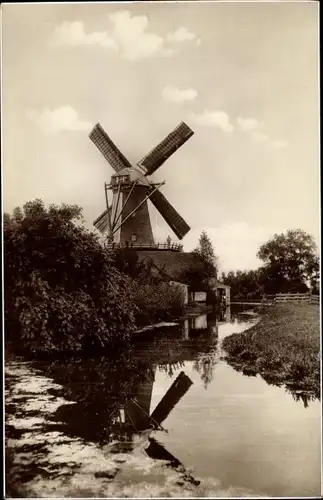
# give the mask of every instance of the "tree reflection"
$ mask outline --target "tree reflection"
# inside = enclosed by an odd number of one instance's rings
[[[112,451],[117,452],[129,450],[134,446],[134,436],[153,428],[161,430],[161,423],[179,400],[185,393],[193,382],[181,371],[158,405],[158,413],[151,415],[151,401],[157,365],[149,360],[138,359],[133,355],[128,354],[116,359],[109,359],[105,357],[85,359],[78,358],[68,359],[63,364],[59,361],[52,362],[41,367],[44,372],[63,388],[57,394],[71,401],[75,404],[63,404],[56,412],[54,418],[57,422],[54,426],[56,431],[60,431],[71,437],[81,437],[86,440],[107,444],[118,441]],[[177,363],[171,363],[161,367],[169,374],[185,365],[180,359]]]
[[[263,380],[269,385],[281,388],[285,387],[285,392],[291,395],[295,402],[303,402],[304,408],[308,408],[310,402],[314,402],[320,398],[320,394],[313,393],[308,391],[296,389],[295,385],[287,385],[281,377],[281,374],[276,372],[261,372],[255,367],[254,363],[250,364],[241,362],[236,362],[231,359],[227,359],[227,361],[232,368],[236,371],[242,373],[247,376],[255,376],[260,375]]]
[[[194,323],[195,333],[200,332],[195,338],[183,339],[181,328],[172,333],[160,331],[152,340],[136,343],[133,348],[126,352],[98,357],[65,359],[63,364],[60,360],[44,363],[37,362],[37,367],[62,387],[59,395],[75,403],[62,405],[56,412],[56,431],[60,427],[62,432],[73,437],[81,437],[87,440],[108,443],[117,440],[125,445],[133,440],[133,435],[153,424],[149,419],[151,399],[156,369],[164,372],[171,378],[184,368],[186,360],[192,362],[195,371],[199,373],[206,389],[213,378],[213,373],[216,362],[217,335],[212,334],[216,331],[217,317],[210,315],[205,325],[203,321]],[[141,408],[141,412],[137,411],[136,404]]]
[[[125,406],[127,400],[136,394],[138,385],[148,381],[154,382],[154,370],[151,364],[136,360],[129,354],[125,354],[116,359],[109,359],[105,357],[95,358],[74,358],[65,360],[63,365],[61,361],[55,361],[42,366],[43,371],[63,387],[59,395],[68,400],[72,400],[74,404],[67,404],[60,406],[56,412],[57,427],[61,427],[63,432],[73,437],[82,437],[87,440],[110,442],[114,433],[113,426],[118,423],[120,415],[120,409]]]
[[[286,392],[290,393],[295,401],[298,402],[302,401],[305,408],[308,408],[310,402],[314,402],[317,398],[316,398],[315,394],[310,393],[306,392],[295,392],[288,390]]]
[[[193,368],[196,371],[201,374],[201,379],[204,383],[205,390],[213,379],[214,367],[217,363],[216,358],[217,350],[213,349],[207,353],[199,354],[194,363]]]

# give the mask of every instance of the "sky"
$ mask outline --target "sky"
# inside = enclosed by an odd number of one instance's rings
[[[131,163],[135,164],[183,120],[193,129],[194,135],[154,174],[153,181],[167,181],[161,190],[190,226],[192,230],[181,240],[187,252],[196,247],[201,230],[206,230],[218,255],[220,271],[255,269],[260,263],[256,256],[258,247],[275,234],[294,227],[310,232],[319,243],[319,119],[318,74],[318,2],[263,2],[253,3],[225,2],[34,4],[2,4],[2,44],[3,207],[6,212],[38,197],[48,204],[75,203],[83,207],[87,226],[93,230],[92,221],[105,209],[104,182],[110,180],[113,170],[88,138],[91,128],[99,121]],[[168,234],[177,242],[175,235],[150,203],[150,211],[155,239],[163,242]]]

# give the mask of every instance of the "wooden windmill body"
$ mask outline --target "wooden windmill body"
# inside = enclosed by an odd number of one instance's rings
[[[94,143],[115,171],[111,178],[110,184],[105,183],[106,209],[94,222],[94,226],[102,233],[106,235],[109,243],[137,248],[147,248],[156,247],[148,208],[148,200],[150,200],[180,240],[191,230],[188,225],[160,191],[160,187],[165,183],[154,183],[147,179],[181,146],[192,136],[193,132],[185,123],[181,124],[135,166],[131,165],[99,124],[95,125],[89,136]],[[108,199],[108,190],[112,190],[112,202],[110,206]]]

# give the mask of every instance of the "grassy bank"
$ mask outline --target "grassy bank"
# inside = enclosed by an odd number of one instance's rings
[[[320,343],[319,306],[312,304],[286,304],[269,308],[263,312],[261,321],[243,334],[234,334],[224,339],[222,346],[226,352],[226,359],[231,365],[247,374],[252,375],[260,374],[267,382],[279,385],[284,385],[292,392],[303,393],[318,398],[320,397]]]

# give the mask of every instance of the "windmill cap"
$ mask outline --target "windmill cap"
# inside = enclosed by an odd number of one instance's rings
[[[129,176],[130,183],[131,182],[135,182],[139,185],[150,186],[149,182],[139,169],[134,168],[136,167],[128,168],[130,167],[125,167],[112,176],[113,177],[125,176]]]

